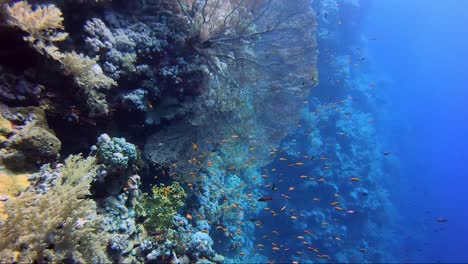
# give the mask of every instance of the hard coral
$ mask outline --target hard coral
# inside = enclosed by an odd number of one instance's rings
[[[116,174],[127,171],[131,172],[135,172],[138,168],[140,156],[138,148],[135,145],[128,142],[123,138],[110,137],[106,134],[102,134],[98,139],[96,149],[96,156],[99,163],[105,166],[106,170],[111,174]]]

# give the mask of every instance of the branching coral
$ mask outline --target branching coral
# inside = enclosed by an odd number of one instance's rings
[[[63,54],[59,52],[54,42],[60,42],[66,39],[69,33],[58,31],[64,29],[63,24],[62,11],[53,5],[38,6],[34,9],[25,1],[21,1],[11,5],[13,6],[6,5],[7,23],[12,26],[15,26],[30,34],[23,39],[32,44],[35,49],[42,54],[46,54],[50,56],[55,60],[59,60],[63,58]]]
[[[67,38],[68,33],[59,31],[64,29],[63,24],[62,11],[53,5],[38,6],[34,9],[25,1],[21,1],[11,5],[6,5],[7,23],[11,26],[17,27],[29,34],[23,39],[30,43],[39,52],[44,55],[48,55],[55,60],[60,62],[64,69],[65,74],[72,75],[78,87],[80,87],[86,97],[91,116],[98,114],[107,114],[108,110],[107,102],[104,94],[98,90],[107,89],[117,84],[114,80],[106,76],[102,71],[101,67],[97,64],[98,58],[93,58],[74,52],[61,52],[54,43],[63,41]]]
[[[172,227],[172,218],[183,205],[186,197],[186,194],[184,190],[177,181],[172,184],[173,185],[167,186],[162,185],[157,187],[153,187],[151,197],[148,193],[143,194],[141,206],[137,213],[142,217],[146,218],[144,225],[147,230],[151,232],[153,231],[165,229]]]
[[[60,176],[50,191],[44,194],[37,194],[33,188],[23,193],[18,197],[5,203],[5,211],[8,217],[6,221],[0,226],[0,259],[5,262],[58,262],[101,263],[108,262],[105,253],[106,235],[98,234],[101,219],[96,213],[96,203],[88,198],[90,186],[96,175],[95,157],[84,159],[79,156],[70,156],[65,162],[64,166],[60,168]]]
[[[88,106],[91,111],[90,115],[101,114],[107,114],[108,110],[107,102],[104,94],[98,90],[104,89],[108,89],[112,86],[116,85],[116,82],[112,79],[106,76],[102,71],[101,67],[97,64],[98,58],[93,59],[81,54],[74,52],[64,53],[63,56],[62,63],[65,70],[65,73],[73,76],[76,83],[86,95]]]

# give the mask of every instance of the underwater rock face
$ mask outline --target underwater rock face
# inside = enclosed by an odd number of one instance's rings
[[[46,119],[44,111],[36,107],[31,107],[9,108],[3,107],[2,114],[10,122],[15,125],[15,129],[10,131],[12,135],[7,138],[4,143],[4,147],[0,156],[4,165],[13,170],[24,170],[36,168],[43,164],[54,161],[58,158],[61,147],[61,142],[49,128]]]

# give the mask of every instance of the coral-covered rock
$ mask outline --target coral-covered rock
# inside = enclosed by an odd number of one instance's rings
[[[0,154],[1,161],[7,167],[14,170],[24,170],[35,169],[43,164],[54,161],[58,158],[61,147],[61,142],[49,128],[46,119],[44,111],[36,107],[26,107],[10,108],[4,107],[2,111],[5,127],[2,132],[10,132],[10,136],[4,140],[4,148]],[[8,122],[14,125],[15,129],[8,128]]]
[[[13,131],[11,122],[4,118],[3,115],[0,114],[0,144],[5,142],[7,139],[7,138],[12,132]]]

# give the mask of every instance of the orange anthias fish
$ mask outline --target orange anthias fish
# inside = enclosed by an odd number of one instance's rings
[[[352,182],[356,182],[361,180],[360,179],[356,177],[352,177],[354,178],[350,178],[351,183]]]
[[[194,143],[192,143],[192,147],[195,153],[196,152],[198,151],[198,145]]]
[[[315,248],[311,247],[307,247],[308,250],[313,251],[317,253],[319,252],[319,250]]]

